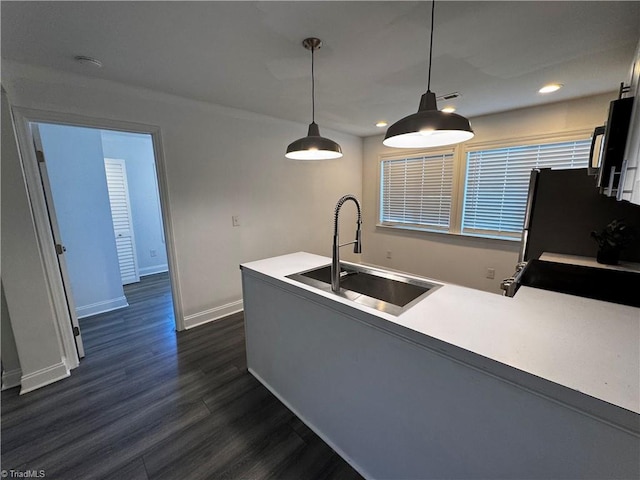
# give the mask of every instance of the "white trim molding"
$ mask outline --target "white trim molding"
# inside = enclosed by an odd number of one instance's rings
[[[125,296],[121,296],[116,298],[98,302],[92,304],[76,307],[76,314],[78,318],[83,318],[123,308],[129,306],[129,305]]]
[[[2,371],[2,385],[1,390],[5,390],[16,387],[21,385],[22,372],[20,368],[9,371]]]
[[[203,324],[221,319],[229,315],[239,312],[243,310],[243,301],[241,298],[240,300],[216,307],[194,314],[186,316],[185,315],[184,322],[185,329],[190,329]]]
[[[27,393],[50,384],[67,377],[70,376],[70,371],[63,362],[52,365],[28,374],[22,376],[21,381],[22,389],[21,387],[20,395]]]

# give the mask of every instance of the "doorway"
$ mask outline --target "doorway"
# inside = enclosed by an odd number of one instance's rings
[[[76,320],[127,307],[128,303],[123,286],[140,281],[139,258],[145,262],[144,273],[148,275],[169,271],[164,238],[152,140],[150,135],[75,126],[33,122],[30,126],[34,139],[53,235],[62,253],[58,254],[61,274],[65,288],[79,356],[84,355],[80,324]]]
[[[62,334],[69,368],[77,366],[71,357],[82,356],[82,338],[77,319],[125,307],[127,303],[124,292],[114,225],[120,213],[112,211],[107,182],[105,158],[113,158],[123,164],[130,210],[130,252],[135,251],[135,267],[141,277],[166,272],[163,277],[169,278],[176,330],[181,330],[182,320],[176,277],[171,266],[175,264],[169,210],[159,128],[16,108],[13,113],[22,154],[22,159],[47,276],[51,290],[54,312]],[[88,301],[91,287],[101,286],[102,299]],[[136,237],[136,215],[143,219],[142,234]],[[79,278],[72,264],[84,266]],[[146,161],[139,160],[142,147],[146,150]],[[154,234],[156,243],[149,245],[148,233]],[[82,190],[86,196],[84,201],[77,201]],[[113,282],[113,272],[117,273],[117,281]],[[97,172],[101,174],[101,182],[97,181]],[[137,148],[125,148],[137,144]],[[132,177],[139,177],[135,183]]]

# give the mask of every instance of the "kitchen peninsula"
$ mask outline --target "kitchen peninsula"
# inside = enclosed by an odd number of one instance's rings
[[[304,252],[242,264],[248,370],[366,478],[639,478],[640,472],[640,309],[525,287],[513,299],[441,282],[442,286],[396,317],[286,277],[290,275],[331,263],[330,259]]]

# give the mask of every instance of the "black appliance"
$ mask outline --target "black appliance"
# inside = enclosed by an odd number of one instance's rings
[[[621,220],[638,232],[635,241],[620,253],[621,263],[640,264],[640,206],[599,194],[593,187],[593,177],[589,176],[587,169],[554,170],[550,169],[532,170],[519,261],[514,275],[501,284],[506,296],[514,296],[521,285],[640,307],[640,271],[629,271],[621,267],[609,268],[595,264],[598,244],[591,236],[591,231],[599,231],[613,220]],[[553,260],[562,256],[594,259],[593,264],[567,263]]]
[[[604,195],[614,196],[617,191],[620,179],[620,173],[622,169],[626,144],[630,125],[634,97],[616,99],[610,103],[608,119],[605,125],[596,127],[593,133],[590,156],[590,173],[597,174],[597,186]],[[620,96],[626,89],[621,85]]]

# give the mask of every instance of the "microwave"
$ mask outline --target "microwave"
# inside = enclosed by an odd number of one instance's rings
[[[634,97],[616,99],[610,103],[608,119],[605,125],[596,127],[593,133],[590,151],[589,164],[589,173],[597,176],[597,186],[600,192],[610,196],[614,195],[617,190],[620,179],[620,175],[623,164],[625,150],[631,119]]]

